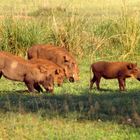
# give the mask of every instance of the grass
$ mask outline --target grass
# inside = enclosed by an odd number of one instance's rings
[[[98,139],[96,140],[103,139],[114,140],[125,139],[138,140],[140,136],[139,134],[140,130],[139,114],[140,112],[139,105],[140,107],[139,100],[140,100],[139,89],[140,85],[139,82],[134,79],[127,79],[127,92],[119,92],[117,80],[106,80],[102,79],[101,84],[102,90],[98,91],[94,88],[90,93],[88,84],[89,79],[89,75],[87,76],[88,67],[85,65],[80,65],[81,72],[80,76],[81,78],[80,82],[72,84],[70,83],[64,83],[63,87],[55,87],[55,95],[49,95],[45,92],[41,94],[30,94],[25,91],[26,87],[22,83],[14,82],[2,78],[0,84],[0,120],[1,124],[0,129],[0,138],[3,139],[38,139],[42,140],[47,139],[84,139],[82,140]]]
[[[65,47],[74,54],[79,57],[85,57],[88,52],[92,59],[101,58],[111,58],[123,60],[127,60],[130,59],[134,61],[138,55],[139,47],[140,34],[139,17],[139,10],[137,6],[138,0],[133,1],[135,2],[126,1],[128,2],[122,1],[108,3],[108,1],[101,1],[99,5],[91,5],[91,3],[97,3],[96,0],[86,2],[82,3],[78,1],[71,1],[70,4],[69,1],[57,1],[54,5],[54,1],[49,1],[47,5],[43,7],[41,5],[45,3],[43,1],[39,1],[36,3],[23,1],[19,1],[15,7],[22,9],[22,6],[26,6],[25,7],[25,12],[22,13],[16,9],[13,9],[11,0],[11,7],[13,11],[12,13],[10,10],[5,10],[8,14],[1,14],[7,17],[2,19],[0,25],[0,33],[1,41],[0,39],[1,49],[25,56],[27,50],[30,46],[34,44],[45,43],[51,43],[56,45],[60,45]],[[32,8],[31,4],[38,5]],[[7,3],[2,2],[4,7]],[[29,5],[30,10],[26,10]],[[132,9],[128,7],[132,5]],[[115,7],[114,11],[112,9]],[[89,9],[93,8],[93,10]],[[17,13],[13,12],[16,11]],[[26,11],[28,12],[25,14]]]
[[[139,92],[140,86],[139,81],[132,79],[126,79],[127,91],[123,92],[119,92],[118,84],[117,80],[106,80],[102,79],[101,84],[102,91],[97,91],[95,87],[92,91],[89,91],[89,81],[90,77],[89,72],[89,68],[90,64],[98,60],[121,61],[128,61],[137,62],[140,66],[139,57],[140,44],[139,5],[140,0],[130,0],[126,1],[122,0],[115,1],[115,0],[107,1],[109,0],[90,0],[86,1],[74,0],[61,0],[57,1],[51,0],[40,0],[36,1],[30,0],[9,0],[7,3],[5,0],[1,0],[0,7],[0,50],[8,51],[21,56],[26,57],[26,51],[31,45],[41,43],[48,43],[65,46],[67,50],[72,52],[79,59],[80,75],[81,80],[78,82],[73,84],[68,82],[64,83],[62,87],[55,87],[55,95],[50,95],[46,93],[38,94],[30,94],[26,92],[26,86],[22,83],[14,82],[2,78],[0,82],[0,139],[22,139],[47,140],[64,139],[101,140],[139,140],[140,136],[140,102],[139,104],[140,97]]]
[[[7,113],[6,115],[2,115],[4,118],[4,120],[0,120],[1,124],[0,128],[1,128],[2,131],[0,133],[2,137],[3,135],[3,139],[31,139],[33,140],[38,139],[42,140],[47,139],[52,140],[56,139],[60,140],[65,139],[69,140],[72,139],[76,140],[79,139],[85,140],[100,139],[117,140],[122,139],[133,139],[138,140],[139,138],[139,129],[135,128],[133,130],[130,126],[117,125],[113,123],[107,122],[98,122],[92,121],[78,122],[74,120],[69,121],[69,120],[58,118],[52,120],[48,119],[44,119],[37,115],[31,114],[24,114],[24,116],[20,114]],[[15,119],[15,115],[17,116]],[[13,118],[13,120],[11,119],[9,118]]]

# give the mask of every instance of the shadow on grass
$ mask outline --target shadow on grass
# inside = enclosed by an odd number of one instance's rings
[[[139,90],[132,90],[125,92],[120,93],[117,89],[117,91],[111,90],[107,90],[97,91],[95,90],[90,93],[86,90],[82,93],[78,95],[68,94],[60,94],[52,95],[44,93],[45,94],[30,94],[24,91],[0,91],[0,112],[5,112],[9,111],[13,112],[26,113],[30,112],[34,113],[38,113],[43,117],[47,117],[51,118],[59,116],[67,118],[73,118],[79,120],[92,120],[113,121],[118,121],[122,120],[122,121],[126,118],[131,118],[133,117],[135,112],[140,113],[140,95]]]

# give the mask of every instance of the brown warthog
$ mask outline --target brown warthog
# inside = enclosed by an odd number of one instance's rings
[[[40,64],[44,66],[45,67],[47,67],[48,71],[51,73],[54,78],[54,81],[59,85],[57,86],[61,86],[64,80],[64,76],[65,77],[63,69],[58,65],[51,61],[46,59],[32,58],[34,59],[30,59],[29,61],[30,63],[40,65]]]
[[[138,67],[137,68],[137,64],[126,62],[110,62],[101,61],[94,63],[91,65],[91,69],[94,75],[90,82],[90,88],[91,90],[95,81],[97,88],[98,89],[100,89],[100,86],[99,86],[101,78],[102,77],[106,79],[116,79],[114,78],[118,79],[119,85],[119,87],[120,91],[125,90],[125,85],[126,87],[125,82],[126,78],[132,77],[136,77],[134,78],[138,79],[138,73],[140,73],[140,71]]]
[[[24,82],[27,87],[29,92],[34,92],[36,89],[38,92],[42,91],[41,87],[39,86],[41,85],[45,88],[47,92],[53,92],[54,82],[53,76],[48,72],[47,68],[41,65],[37,65],[29,63],[28,60],[24,60],[24,59],[18,56],[16,56],[10,53],[6,52],[0,52],[0,78],[2,75],[6,78],[11,80]]]
[[[38,58],[47,59],[52,61],[60,66],[64,69],[65,75],[66,78],[69,79],[70,82],[73,82],[79,80],[79,71],[78,66],[75,59],[74,58],[66,49],[62,47],[58,47],[51,45],[35,45],[30,48],[29,49],[27,55],[28,55],[28,59],[34,58]]]

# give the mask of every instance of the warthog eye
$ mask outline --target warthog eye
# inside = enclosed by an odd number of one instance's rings
[[[135,69],[135,71],[138,71],[138,69]]]

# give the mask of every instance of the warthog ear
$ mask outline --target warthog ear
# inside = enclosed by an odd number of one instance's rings
[[[48,70],[46,66],[44,65],[42,65],[38,67],[41,73],[48,72]]]
[[[128,69],[132,69],[137,66],[136,62],[135,64],[131,63],[130,62],[127,66]]]
[[[59,74],[60,72],[59,68],[58,70],[57,68],[55,71],[55,74]]]

